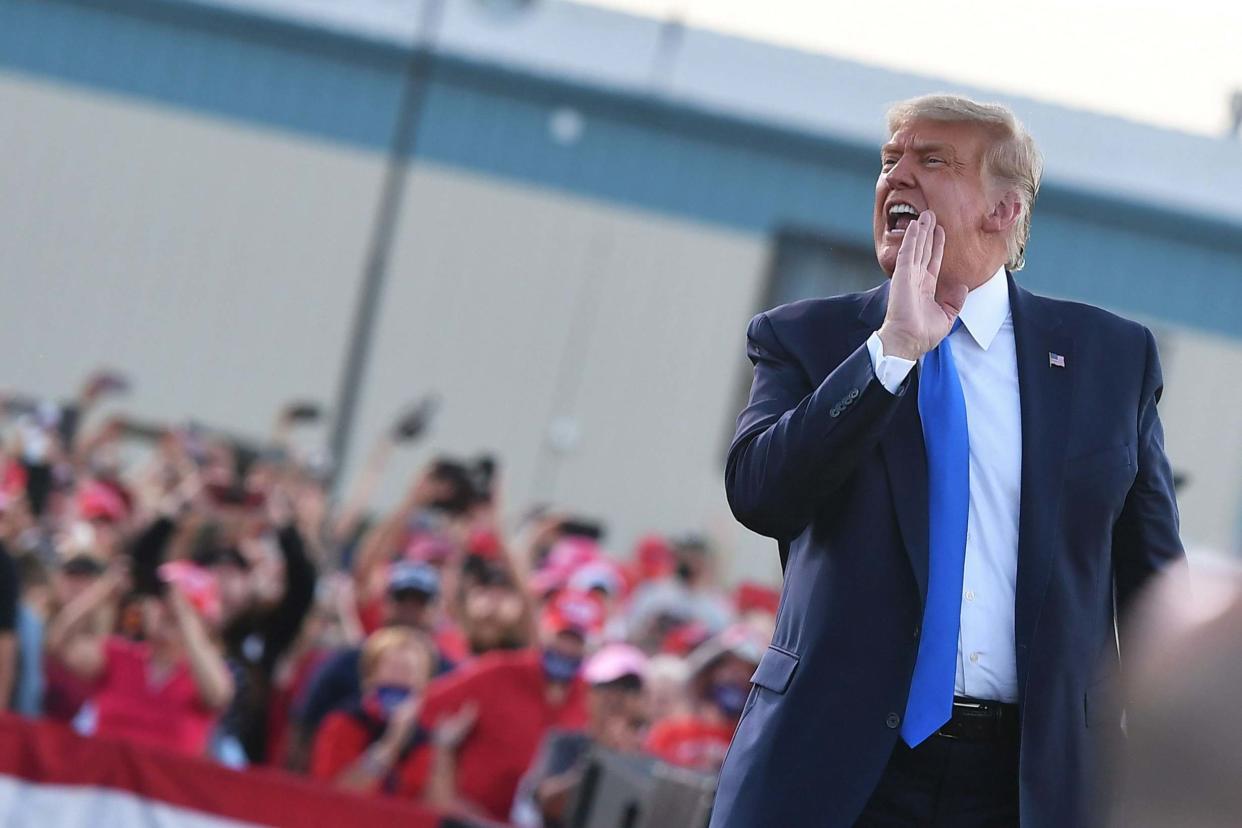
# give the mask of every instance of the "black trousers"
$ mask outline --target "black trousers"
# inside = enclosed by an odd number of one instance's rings
[[[880,781],[854,828],[1016,828],[1018,824],[1018,745],[1016,739],[1007,738],[991,741],[971,741],[951,739],[937,733],[912,750],[900,738]]]

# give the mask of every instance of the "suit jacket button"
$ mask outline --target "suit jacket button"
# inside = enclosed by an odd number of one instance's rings
[[[850,400],[856,399],[859,395],[859,390],[855,388],[850,391],[848,396]]]
[[[900,725],[900,717],[895,713],[889,713],[886,719],[886,724],[888,728],[895,729]]]
[[[838,406],[834,406],[830,411],[830,416],[834,418],[839,417],[841,411]]]

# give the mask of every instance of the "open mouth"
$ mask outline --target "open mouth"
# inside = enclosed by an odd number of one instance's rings
[[[911,222],[917,220],[919,213],[912,205],[902,202],[895,202],[889,206],[886,216],[887,230],[895,234],[903,234]]]

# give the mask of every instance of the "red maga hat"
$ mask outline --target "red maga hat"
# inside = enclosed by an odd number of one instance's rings
[[[554,633],[571,632],[588,639],[597,635],[602,631],[605,620],[605,612],[602,603],[595,597],[586,593],[570,590],[564,590],[557,594],[544,608],[541,619],[544,628]]]

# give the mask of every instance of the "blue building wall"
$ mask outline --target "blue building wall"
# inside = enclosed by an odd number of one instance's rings
[[[784,224],[815,228],[836,239],[868,249],[877,149],[716,116],[643,98],[442,56],[435,61],[416,155],[435,162],[690,220],[766,235]],[[395,46],[180,0],[1,0],[0,5],[0,69],[118,94],[380,154],[389,148],[410,54]],[[1036,210],[1030,260],[1022,279],[1030,288],[1198,328],[1242,337],[1242,226],[1052,185],[1046,186]],[[582,139],[566,147],[548,138],[548,115],[562,105],[576,108],[586,119]]]

